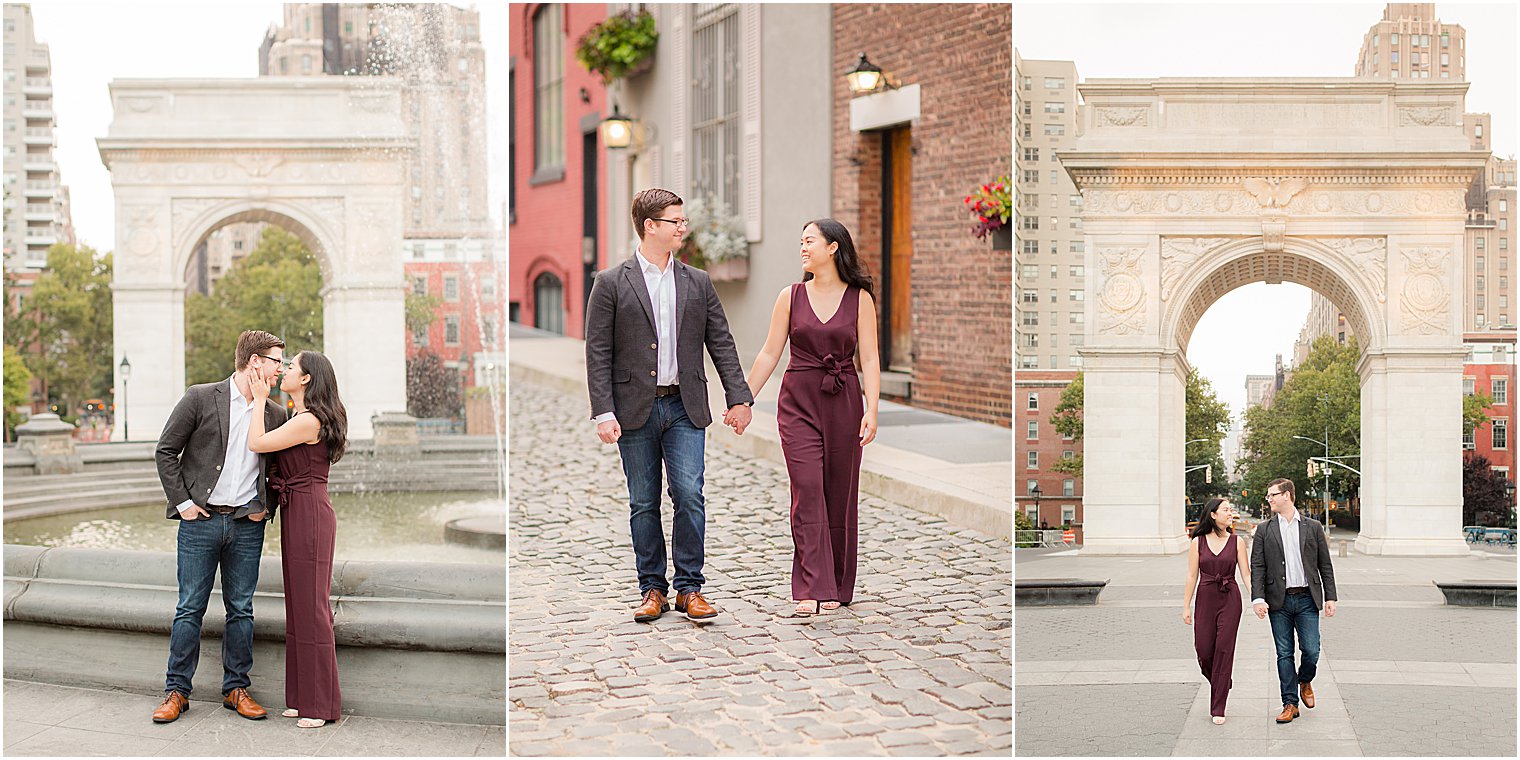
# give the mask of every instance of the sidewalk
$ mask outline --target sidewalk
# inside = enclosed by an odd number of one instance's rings
[[[351,716],[319,729],[298,729],[294,720],[278,717],[283,707],[277,695],[252,693],[271,714],[265,720],[249,721],[196,693],[189,710],[171,724],[152,723],[151,714],[162,697],[132,693],[84,689],[8,679],[4,681],[4,755],[9,756],[164,756],[169,757],[269,755],[286,756],[389,756],[502,757],[506,751],[504,727],[390,720]]]
[[[1020,728],[1015,750],[1019,756],[1115,755],[1210,756],[1516,755],[1516,610],[1447,607],[1432,580],[1515,578],[1514,554],[1486,553],[1469,558],[1382,558],[1353,554],[1334,558],[1339,603],[1335,618],[1321,617],[1321,654],[1315,680],[1316,706],[1288,725],[1272,720],[1281,708],[1270,627],[1243,605],[1226,725],[1210,722],[1207,682],[1201,676],[1193,649],[1193,630],[1181,622],[1186,557],[1083,557],[1078,550],[1033,556],[1016,551],[1015,577],[1109,579],[1097,606],[1017,608],[1016,709]]]
[[[877,439],[865,448],[861,471],[860,491],[943,517],[953,523],[1006,539],[1012,536],[1012,435],[1009,429],[883,401],[879,410]],[[585,342],[512,325],[509,357],[513,375],[585,399]],[[721,424],[723,396],[721,384],[714,380],[708,386],[715,424],[708,428],[708,440],[746,456],[757,456],[784,464],[774,415],[784,361],[766,386],[754,408],[754,420],[742,437]],[[709,362],[708,378],[718,377]],[[588,410],[586,427],[591,435]]]

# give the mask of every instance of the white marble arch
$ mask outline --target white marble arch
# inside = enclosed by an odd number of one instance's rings
[[[129,428],[134,440],[154,440],[184,391],[184,306],[187,264],[195,248],[215,230],[234,222],[259,221],[277,224],[304,240],[319,262],[323,279],[324,353],[332,360],[348,415],[351,438],[372,437],[372,414],[405,410],[404,278],[401,252],[405,189],[404,162],[416,144],[404,125],[399,83],[387,78],[334,78],[317,79],[197,80],[117,80],[110,85],[114,116],[107,135],[98,139],[101,158],[110,171],[116,202],[116,239],[113,282],[116,399],[127,424],[115,427],[118,441]],[[123,356],[133,365],[129,386],[119,374]],[[247,327],[275,330],[272,324]],[[227,347],[229,369],[234,346]]]
[[[1324,294],[1345,313],[1364,350],[1358,365],[1362,398],[1362,529],[1356,550],[1380,555],[1458,555],[1468,553],[1460,534],[1461,298],[1464,192],[1487,156],[1468,149],[1460,124],[1466,85],[1335,80],[1095,80],[1083,84],[1082,135],[1060,158],[1083,193],[1089,290],[1085,319],[1084,550],[1096,554],[1163,554],[1184,551],[1184,400],[1188,339],[1204,311],[1228,291],[1253,282],[1298,282]]]

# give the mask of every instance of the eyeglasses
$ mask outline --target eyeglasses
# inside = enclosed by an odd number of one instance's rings
[[[650,218],[654,221],[672,223],[679,229],[685,228],[689,228],[689,219],[674,219]]]
[[[256,356],[276,362],[283,368],[288,369],[291,365],[290,361],[282,358],[277,358],[266,355],[256,354]]]
[[[1269,498],[1282,495],[1286,492],[1280,491],[1276,492],[1268,492],[1264,495]]]

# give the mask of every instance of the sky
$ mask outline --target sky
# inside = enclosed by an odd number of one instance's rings
[[[1080,78],[1188,76],[1238,77],[1253,76],[1351,76],[1364,33],[1383,16],[1383,3],[1331,4],[1319,3],[1103,4],[1019,2],[1014,5],[1014,45],[1022,59],[1074,61]],[[1291,363],[1293,345],[1308,313],[1311,290],[1295,284],[1268,285],[1260,283],[1233,290],[1205,312],[1187,348],[1188,362],[1210,380],[1216,393],[1237,418],[1244,406],[1246,374],[1271,374],[1278,352]],[[1495,154],[1513,156],[1520,141],[1520,125],[1516,119],[1516,5],[1508,3],[1436,3],[1437,16],[1442,22],[1463,24],[1467,34],[1468,112],[1491,112]]]
[[[37,38],[50,46],[58,145],[55,151],[63,184],[70,186],[75,231],[82,242],[103,252],[115,249],[114,203],[109,175],[100,159],[95,139],[106,135],[112,116],[108,85],[113,79],[154,78],[255,78],[258,73],[258,49],[269,26],[281,22],[283,4],[274,2],[112,3],[80,3],[43,0],[31,3]],[[497,229],[507,186],[506,3],[490,2],[478,5],[486,63],[489,181],[493,227]]]

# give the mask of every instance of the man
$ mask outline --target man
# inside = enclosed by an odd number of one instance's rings
[[[267,712],[248,695],[253,639],[253,596],[258,579],[267,516],[273,518],[277,505],[266,489],[272,458],[252,453],[247,446],[250,419],[254,413],[264,413],[266,429],[272,430],[287,421],[286,411],[271,398],[258,410],[254,408],[251,382],[273,383],[285,363],[283,341],[266,331],[244,331],[237,341],[234,373],[225,381],[191,386],[171,413],[154,452],[158,471],[168,502],[166,518],[180,520],[177,557],[179,598],[171,630],[165,699],[153,713],[154,723],[170,723],[188,710],[193,676],[199,660],[201,627],[218,567],[222,567],[222,592],[226,615],[222,652],[224,707],[250,720],[264,719]],[[259,381],[255,373],[261,369],[267,379]]]
[[[675,512],[671,542],[674,564],[675,608],[692,620],[708,620],[719,613],[702,595],[705,524],[703,487],[705,427],[712,423],[702,351],[705,346],[720,376],[733,429],[741,433],[751,420],[752,397],[721,305],[708,275],[673,258],[688,227],[680,196],[656,187],[638,192],[632,200],[632,222],[640,240],[634,257],[596,275],[587,309],[586,332],[587,381],[593,421],[601,442],[618,445],[629,490],[631,531],[642,601],[633,614],[635,622],[650,622],[667,612],[666,547],[660,512],[661,466],[666,474]]]
[[[1311,682],[1314,678],[1320,649],[1319,610],[1323,609],[1327,616],[1334,616],[1337,598],[1329,545],[1323,526],[1317,521],[1304,518],[1295,508],[1295,486],[1289,479],[1277,479],[1268,484],[1266,496],[1275,519],[1270,518],[1256,529],[1251,554],[1252,587],[1259,596],[1253,600],[1253,608],[1259,620],[1270,614],[1283,709],[1276,719],[1277,723],[1288,723],[1298,717],[1300,699],[1305,708],[1313,708],[1315,704]],[[1294,665],[1294,639],[1296,631],[1301,652],[1299,668]]]

